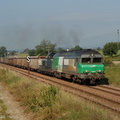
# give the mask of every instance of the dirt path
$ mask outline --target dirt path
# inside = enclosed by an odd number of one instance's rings
[[[29,116],[25,114],[24,115],[24,110],[19,104],[19,102],[15,101],[14,97],[8,92],[10,91],[6,91],[8,90],[4,87],[3,86],[0,82],[0,99],[3,101],[7,108],[7,113],[10,114],[10,118],[12,118],[14,120],[31,120],[30,115]]]
[[[116,65],[120,65],[120,61],[111,61]]]

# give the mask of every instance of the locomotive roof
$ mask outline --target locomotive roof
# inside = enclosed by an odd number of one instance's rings
[[[96,56],[97,57],[102,57],[102,55],[97,51],[90,49],[82,49],[84,50],[70,51],[59,52],[54,55],[54,57],[60,57],[73,58],[84,56],[91,55],[92,54]]]

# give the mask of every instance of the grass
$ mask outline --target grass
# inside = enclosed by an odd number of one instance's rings
[[[99,51],[104,57],[105,72],[105,74],[106,78],[110,81],[107,81],[112,85],[119,87],[120,87],[120,65],[115,65],[111,62],[114,61],[120,61],[120,49],[117,54],[117,55],[112,57],[108,56],[104,56],[102,50],[99,50]]]
[[[117,54],[118,55],[120,55],[120,49]]]
[[[17,53],[17,56],[24,57],[28,56],[28,54],[22,53]]]
[[[117,120],[117,119],[110,115],[111,114],[103,109],[97,107],[93,104],[91,103],[76,97],[76,96],[69,94],[63,91],[56,87],[44,84],[28,78],[21,76],[16,73],[11,73],[10,71],[2,69],[1,71],[0,69],[0,81],[4,83],[8,88],[8,89],[15,97],[20,103],[20,104],[26,108],[26,112],[33,114],[33,116],[32,120],[77,120]]]
[[[2,100],[0,100],[0,120],[13,120],[8,116],[11,116],[7,113],[7,109]]]
[[[120,57],[105,57],[104,60],[104,62],[109,61],[109,62],[116,61],[120,61]]]
[[[116,65],[110,64],[110,65],[105,67],[105,75],[108,79],[110,84],[114,85],[115,86],[120,87],[120,65]]]

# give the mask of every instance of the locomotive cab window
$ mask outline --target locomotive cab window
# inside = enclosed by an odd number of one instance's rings
[[[91,58],[82,58],[82,63],[91,63]]]
[[[102,58],[93,58],[93,63],[101,63],[102,62]]]

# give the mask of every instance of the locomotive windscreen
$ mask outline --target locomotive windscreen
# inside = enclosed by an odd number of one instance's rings
[[[82,63],[101,63],[102,62],[102,58],[82,58]]]
[[[93,63],[98,63],[102,62],[102,59],[100,58],[93,58]]]
[[[91,63],[91,58],[82,58],[82,63]]]

